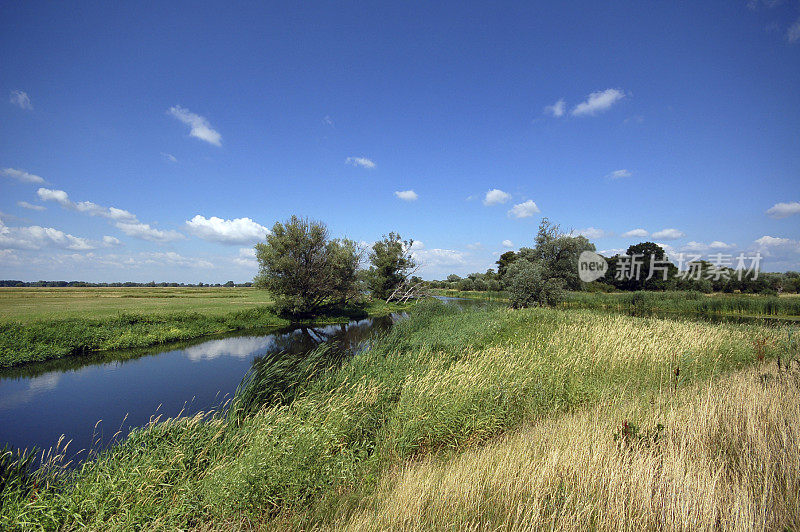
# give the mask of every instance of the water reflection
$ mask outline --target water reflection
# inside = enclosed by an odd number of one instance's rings
[[[337,357],[347,356],[377,331],[386,331],[399,316],[359,320],[344,324],[286,329],[263,334],[230,335],[200,342],[179,344],[167,349],[129,350],[83,357],[74,357],[0,371],[0,446],[6,443],[23,448],[35,446],[49,449],[63,433],[74,450],[108,445],[111,441],[102,439],[102,433],[110,435],[120,430],[126,435],[133,427],[145,425],[156,412],[165,416],[186,415],[217,408],[232,394],[256,361],[282,364],[289,368],[322,343],[330,343],[331,355]]]

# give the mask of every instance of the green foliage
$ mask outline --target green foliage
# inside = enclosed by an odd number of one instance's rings
[[[411,239],[403,241],[399,234],[391,232],[373,245],[369,258],[371,265],[369,272],[369,287],[374,297],[385,300],[389,298],[396,289],[402,284],[417,265],[412,256],[411,249],[413,243]]]
[[[538,305],[545,306],[551,306],[560,302],[564,297],[564,292],[561,285],[563,281],[558,278],[545,278],[545,269],[541,260],[532,262],[525,258],[519,258],[510,265],[506,273],[509,297],[510,302],[514,308],[524,308]]]
[[[328,308],[345,305],[358,297],[357,274],[360,258],[355,243],[346,239],[330,239],[325,224],[292,216],[286,223],[277,222],[267,236],[266,241],[255,246],[260,269],[255,281],[256,285],[268,289],[276,298],[279,310],[293,316],[308,317]]]

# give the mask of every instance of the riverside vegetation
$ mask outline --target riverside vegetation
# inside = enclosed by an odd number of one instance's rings
[[[57,451],[36,473],[7,467],[11,477],[2,493],[0,527],[33,529],[186,528],[467,528],[478,529],[543,527],[565,529],[606,528],[796,528],[800,523],[799,486],[797,326],[791,324],[715,323],[670,317],[641,317],[583,309],[458,308],[435,303],[419,303],[410,316],[348,360],[334,362],[320,354],[298,365],[275,393],[254,393],[276,377],[268,371],[247,378],[227,411],[157,422],[133,432],[128,439],[70,471],[60,468]]]
[[[35,362],[98,351],[150,346],[193,339],[208,335],[261,328],[286,326],[292,323],[312,323],[316,324],[345,322],[353,318],[384,315],[398,309],[397,305],[376,300],[366,305],[341,307],[318,317],[298,319],[279,314],[268,292],[251,288],[0,288],[0,368],[28,362]]]

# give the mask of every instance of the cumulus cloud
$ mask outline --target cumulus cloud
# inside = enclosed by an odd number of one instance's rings
[[[169,114],[183,123],[190,127],[190,136],[192,136],[216,146],[221,146],[221,134],[214,129],[210,124],[207,119],[197,114],[191,112],[187,109],[177,105],[172,107],[168,111]]]
[[[511,248],[514,247],[513,242],[510,240],[507,239],[502,241],[502,246],[507,248]]]
[[[405,191],[394,191],[394,195],[398,198],[405,201],[414,201],[418,199],[418,194],[413,190],[407,190]]]
[[[186,221],[186,226],[191,233],[204,240],[226,244],[243,244],[254,243],[264,238],[269,232],[268,228],[246,217],[229,220],[213,216],[208,219],[201,215],[196,215],[190,220]]]
[[[709,248],[719,250],[735,248],[735,244],[730,244],[720,241],[713,241],[709,244]]]
[[[650,236],[649,235],[648,231],[642,228],[638,228],[626,232],[621,235],[623,237],[640,237],[638,238]]]
[[[377,164],[368,158],[364,157],[346,157],[345,163],[350,165],[355,166],[361,167],[369,169],[374,169]]]
[[[535,214],[540,212],[540,210],[534,201],[530,200],[514,205],[507,213],[509,216],[520,219],[521,218],[525,218],[533,216]]]
[[[27,249],[36,250],[46,248],[57,248],[81,251],[95,249],[97,244],[88,239],[74,236],[54,228],[37,226],[19,227],[8,227],[0,220],[0,247],[16,249]]]
[[[17,90],[12,90],[10,93],[10,103],[24,110],[32,110],[33,106],[31,100],[29,96],[25,91]]]
[[[5,168],[0,170],[0,174],[10,178],[12,178],[25,183],[43,184],[45,181],[42,177],[26,172],[22,170],[11,168]]]
[[[574,231],[570,232],[572,236],[583,236],[589,239],[596,239],[608,237],[613,235],[613,234],[602,229],[591,227],[587,228]]]
[[[622,248],[609,248],[611,249],[606,249],[598,251],[597,253],[605,257],[612,257],[618,255],[625,255],[626,250]]]
[[[505,203],[511,198],[511,195],[499,189],[492,189],[487,192],[483,201],[484,205],[490,206]]]
[[[88,214],[92,216],[98,216],[115,221],[130,223],[137,222],[136,216],[128,211],[114,207],[105,207],[89,201],[73,202],[65,191],[43,188],[39,188],[37,191],[38,196],[44,201],[55,201],[65,208]]]
[[[800,202],[795,202],[785,203],[781,202],[776,204],[766,211],[767,215],[773,218],[780,219],[788,217],[796,214],[800,214]]]
[[[621,170],[616,170],[607,175],[607,177],[611,179],[615,179],[626,178],[632,176],[632,174],[629,170],[625,169],[619,169]]]
[[[42,211],[46,210],[46,207],[39,205],[32,204],[25,201],[19,201],[18,200],[17,205],[23,208],[36,211]]]
[[[151,227],[149,224],[138,222],[119,222],[114,225],[122,231],[122,232],[129,236],[152,242],[161,243],[171,242],[186,238],[183,234],[173,230],[161,230]]]
[[[258,263],[256,259],[256,253],[254,248],[240,248],[239,251],[238,256],[233,259],[234,263],[239,264],[237,265],[253,268],[257,267]]]
[[[587,100],[577,105],[572,111],[572,116],[591,116],[607,110],[615,103],[626,96],[621,90],[609,88],[605,90],[592,93],[588,96]]]
[[[565,112],[566,104],[564,98],[560,99],[552,105],[545,107],[544,112],[551,115],[555,117],[559,117],[563,116]]]
[[[112,236],[107,235],[103,237],[103,245],[107,247],[112,247],[121,245],[121,241],[117,238]]]
[[[653,238],[669,240],[673,240],[681,238],[687,235],[681,231],[673,228],[668,228],[660,231],[654,232],[652,235]]]
[[[419,263],[422,268],[428,268],[433,269],[445,267],[452,268],[465,265],[467,262],[465,253],[455,250],[434,248],[425,250],[426,249],[412,251],[413,258]]]

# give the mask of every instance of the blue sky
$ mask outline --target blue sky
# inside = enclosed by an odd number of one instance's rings
[[[763,253],[766,271],[800,268],[800,1],[696,2],[400,3],[379,8],[373,3],[161,3],[157,4],[6,2],[0,8],[0,278],[214,282],[250,280],[257,269],[249,250],[273,223],[296,214],[326,221],[333,235],[369,243],[391,230],[421,242],[415,248],[427,279],[488,269],[503,251],[531,245],[542,216],[589,237],[601,251],[613,252],[647,239],[662,243],[670,252]]]

